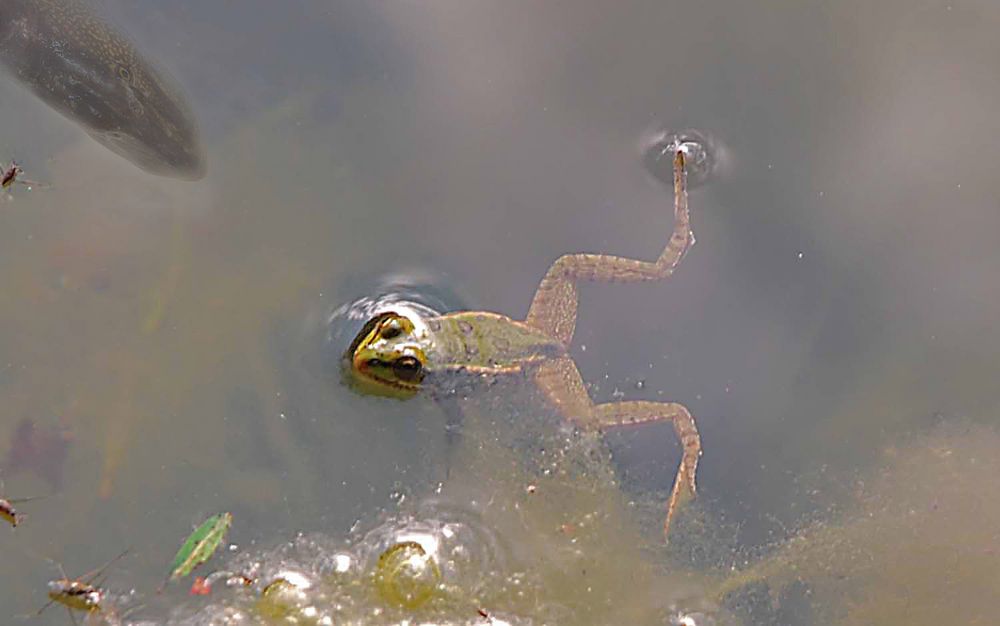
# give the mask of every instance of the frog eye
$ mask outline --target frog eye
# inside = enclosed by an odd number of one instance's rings
[[[121,79],[127,82],[129,81],[131,76],[129,70],[123,66],[118,67],[118,73]]]
[[[394,321],[384,326],[381,332],[381,338],[387,340],[394,339],[402,334],[402,329],[398,323]]]
[[[393,364],[393,372],[398,379],[407,382],[420,382],[422,366],[417,358],[410,356],[405,356],[396,360]]]

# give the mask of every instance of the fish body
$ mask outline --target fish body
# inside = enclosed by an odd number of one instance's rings
[[[161,175],[193,180],[204,176],[205,164],[195,120],[182,96],[169,79],[143,58],[129,40],[78,0],[4,0],[0,9],[0,60],[17,79],[51,107],[80,125],[98,142],[147,171]]]

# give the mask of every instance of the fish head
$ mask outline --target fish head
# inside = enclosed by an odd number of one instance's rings
[[[91,83],[87,98],[98,122],[90,126],[88,133],[102,145],[133,162],[141,168],[152,173],[196,181],[204,176],[206,167],[197,127],[192,114],[169,80],[145,63],[133,62],[128,64],[121,63],[110,68],[114,75]]]

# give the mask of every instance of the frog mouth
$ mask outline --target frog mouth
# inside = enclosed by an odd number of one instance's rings
[[[343,356],[343,365],[348,383],[358,392],[404,399],[411,397],[419,392],[424,376],[423,366],[426,361],[423,351],[418,345],[408,343],[393,345],[394,360],[390,361],[382,357],[386,350],[378,348],[388,340],[396,340],[404,332],[412,332],[413,326],[411,321],[391,311],[386,311],[370,319],[355,337]],[[402,318],[409,327],[386,327],[391,322]]]
[[[351,358],[344,361],[344,376],[350,388],[364,395],[377,395],[402,399],[407,399],[417,394],[420,389],[419,383],[409,383],[399,380],[388,379],[374,375],[369,364],[369,360],[357,353]]]

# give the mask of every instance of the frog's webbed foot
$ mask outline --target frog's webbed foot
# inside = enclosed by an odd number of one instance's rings
[[[688,410],[681,404],[649,401],[628,401],[594,404],[590,398],[575,363],[567,357],[545,362],[536,373],[536,382],[548,401],[564,416],[576,422],[583,428],[602,430],[611,427],[627,426],[671,420],[682,447],[682,456],[668,502],[664,527],[664,537],[669,540],[670,525],[680,504],[688,497],[696,496],[696,470],[701,451],[700,437],[694,419]]]
[[[525,321],[529,325],[542,330],[568,345],[574,333],[578,300],[576,282],[583,280],[598,282],[634,282],[665,279],[672,274],[694,241],[690,226],[686,184],[685,156],[683,151],[677,151],[674,160],[674,225],[672,234],[659,258],[653,262],[600,254],[568,254],[557,259],[544,276],[535,294]]]

